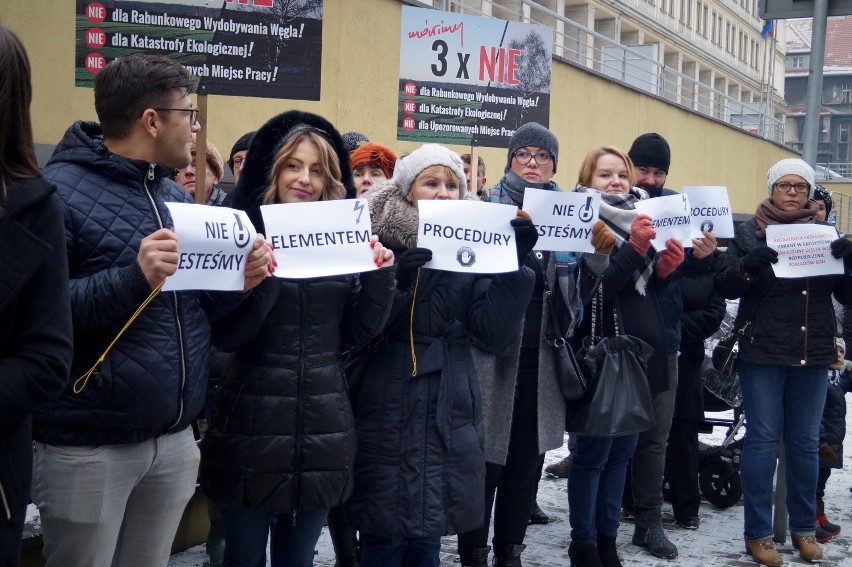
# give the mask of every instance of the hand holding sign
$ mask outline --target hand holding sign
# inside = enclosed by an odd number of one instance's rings
[[[683,261],[685,256],[683,246],[674,238],[666,240],[666,248],[659,253],[655,271],[658,278],[663,280],[669,277]]]
[[[599,220],[593,225],[591,242],[596,252],[600,254],[606,255],[610,254],[616,242],[616,238],[614,234],[606,225],[603,221]]]
[[[533,249],[538,239],[538,235],[536,227],[533,223],[523,211],[519,211],[517,218],[511,220],[510,223],[515,232],[516,249],[519,267],[525,264],[528,255]]]
[[[709,256],[714,252],[717,247],[717,239],[713,233],[706,230],[703,233],[703,238],[692,238],[693,252],[693,257],[700,260]]]
[[[379,268],[393,266],[394,262],[394,255],[393,251],[384,247],[379,241],[377,235],[373,234],[371,237],[370,245],[373,249],[374,257],[374,261]]]
[[[638,214],[634,219],[631,224],[629,243],[640,255],[644,256],[650,248],[652,239],[656,238],[656,232],[653,227],[652,220],[648,215],[642,214]]]
[[[848,272],[852,271],[852,241],[845,238],[840,238],[830,243],[831,253],[834,258],[843,259],[845,270]]]
[[[162,281],[176,272],[178,267],[179,253],[177,235],[171,229],[163,228],[142,239],[137,257],[137,261],[151,289],[156,288]]]
[[[806,223],[802,224],[791,223],[791,224],[768,225],[766,229],[766,243],[777,255],[773,270],[777,278],[798,278],[825,275],[838,275],[844,273],[844,262],[834,256],[831,246],[839,238],[836,229],[831,225]],[[747,263],[744,259],[743,270],[747,269]]]
[[[639,213],[649,215],[652,220],[652,226],[655,231],[655,235],[651,240],[651,245],[659,252],[665,248],[665,242],[671,238],[675,238],[684,246],[692,246],[691,237],[692,232],[691,213],[689,198],[683,193],[655,198],[642,200],[636,203],[636,209]]]
[[[550,191],[531,188],[526,188],[524,195],[523,208],[534,218],[539,237],[534,249],[562,252],[593,252],[594,248],[590,241],[600,205],[600,194],[596,192],[583,193],[575,192]]]
[[[243,291],[248,292],[259,284],[274,271],[274,258],[270,247],[262,234],[258,233],[252,246],[252,250],[247,259],[245,270],[245,282]]]

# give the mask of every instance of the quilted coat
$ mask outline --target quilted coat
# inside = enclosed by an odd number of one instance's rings
[[[92,366],[151,290],[136,259],[141,240],[159,229],[173,225],[165,201],[192,202],[188,194],[169,178],[175,170],[147,162],[128,159],[110,152],[103,143],[99,124],[78,121],[69,128],[43,172],[46,179],[55,184],[63,204],[74,337],[74,354],[69,385],[63,395],[37,412],[34,422],[34,436],[37,441],[59,445],[91,445],[136,443],[186,428],[204,406],[211,326],[201,304],[214,305],[206,295],[195,291],[160,292],[126,331],[79,395],[72,392],[73,383]],[[218,308],[232,307],[239,299],[239,294],[216,294]]]
[[[389,335],[373,355],[354,404],[359,448],[355,466],[355,489],[346,509],[351,523],[358,531],[390,537],[434,537],[463,532],[480,527],[483,521],[485,473],[484,432],[481,392],[470,349],[473,339],[496,354],[507,354],[518,341],[522,320],[534,283],[534,274],[528,269],[491,276],[421,269],[415,298],[413,291],[414,274],[400,274],[398,280],[410,283],[397,289]],[[372,225],[382,242],[398,251],[415,246],[418,222],[417,209],[404,198],[396,184],[391,183],[378,187],[370,197]],[[417,363],[417,376],[413,376],[412,345]],[[413,315],[408,314],[414,301]]]
[[[352,412],[342,368],[341,352],[349,347],[368,343],[382,328],[392,305],[395,268],[387,268],[359,274],[305,279],[267,278],[235,311],[214,325],[214,346],[234,354],[216,398],[213,429],[208,432],[202,445],[201,482],[205,492],[213,501],[230,508],[249,508],[289,514],[307,510],[327,508],[342,503],[351,492],[356,443]],[[275,147],[293,126],[301,121],[329,133],[334,127],[315,115],[293,112],[274,117],[254,136],[246,165],[235,191],[234,204],[244,208],[252,219],[260,219],[259,200],[267,184]]]

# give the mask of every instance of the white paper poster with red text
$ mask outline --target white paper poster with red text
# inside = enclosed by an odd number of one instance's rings
[[[772,265],[777,278],[796,278],[826,275],[840,275],[844,273],[843,261],[831,255],[830,243],[838,238],[838,233],[832,225],[809,224],[792,224],[768,225],[766,231],[766,244],[778,253],[778,262]]]

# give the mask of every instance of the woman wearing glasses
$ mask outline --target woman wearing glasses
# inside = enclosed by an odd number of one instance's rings
[[[814,538],[820,421],[827,388],[827,366],[836,360],[834,315],[831,296],[835,295],[844,304],[852,304],[852,278],[845,276],[822,276],[778,279],[771,266],[778,261],[778,253],[766,245],[766,230],[769,225],[813,223],[817,213],[817,204],[812,199],[815,185],[813,169],[801,159],[784,159],[768,170],[768,198],[759,204],[754,217],[740,225],[723,258],[725,266],[716,276],[716,287],[725,298],[741,298],[735,328],[745,330],[740,345],[738,370],[749,427],[740,465],[744,498],[744,532],[746,551],[761,565],[781,565],[783,560],[773,544],[772,506],[773,480],[779,445],[783,439],[786,456],[787,505],[793,545],[805,560],[819,561],[823,553]],[[852,242],[839,238],[830,245],[834,256],[843,258],[847,274],[852,266]]]
[[[382,329],[394,297],[395,269],[383,269],[359,274],[306,279],[268,278],[230,315],[214,326],[214,345],[234,354],[217,396],[214,425],[202,444],[201,484],[209,497],[222,506],[226,545],[224,566],[265,567],[267,540],[271,531],[271,566],[308,567],[313,563],[314,549],[330,507],[341,504],[352,490],[355,437],[352,412],[340,362],[340,353],[348,347],[365,344]],[[344,198],[347,192],[355,193],[347,153],[337,130],[321,116],[292,110],[272,119],[254,135],[248,152],[253,156],[246,164],[234,193],[234,207],[244,209],[260,231],[263,227],[260,204],[312,202]],[[371,244],[377,266],[392,266],[394,256],[373,238]]]
[[[545,301],[545,289],[552,289],[554,306],[560,316],[561,334],[568,334],[576,322],[582,303],[589,299],[609,261],[608,254],[615,243],[615,237],[602,221],[594,226],[592,242],[597,253],[584,254],[534,252],[525,262],[536,273],[536,282],[531,300],[525,311],[521,341],[503,357],[482,356],[480,351],[474,350],[481,385],[485,423],[485,452],[486,464],[484,525],[480,528],[459,535],[459,555],[463,566],[481,567],[487,564],[490,513],[494,507],[494,532],[492,540],[496,566],[521,566],[520,557],[545,452],[562,446],[565,424],[566,406],[557,382],[553,349],[545,344],[545,329],[549,319],[550,307]],[[505,176],[490,191],[491,202],[522,206],[526,188],[561,191],[552,178],[556,170],[559,145],[553,133],[538,123],[527,123],[518,128],[510,140]]]

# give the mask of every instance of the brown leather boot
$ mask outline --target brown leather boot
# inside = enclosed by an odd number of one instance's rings
[[[823,554],[820,546],[816,541],[814,536],[803,536],[795,534],[791,534],[793,546],[800,552],[800,556],[807,561],[816,562],[821,562],[823,559]]]
[[[776,548],[772,539],[769,538],[760,540],[745,540],[746,546],[746,551],[758,564],[765,565],[772,567],[779,567],[783,564],[783,560]]]

